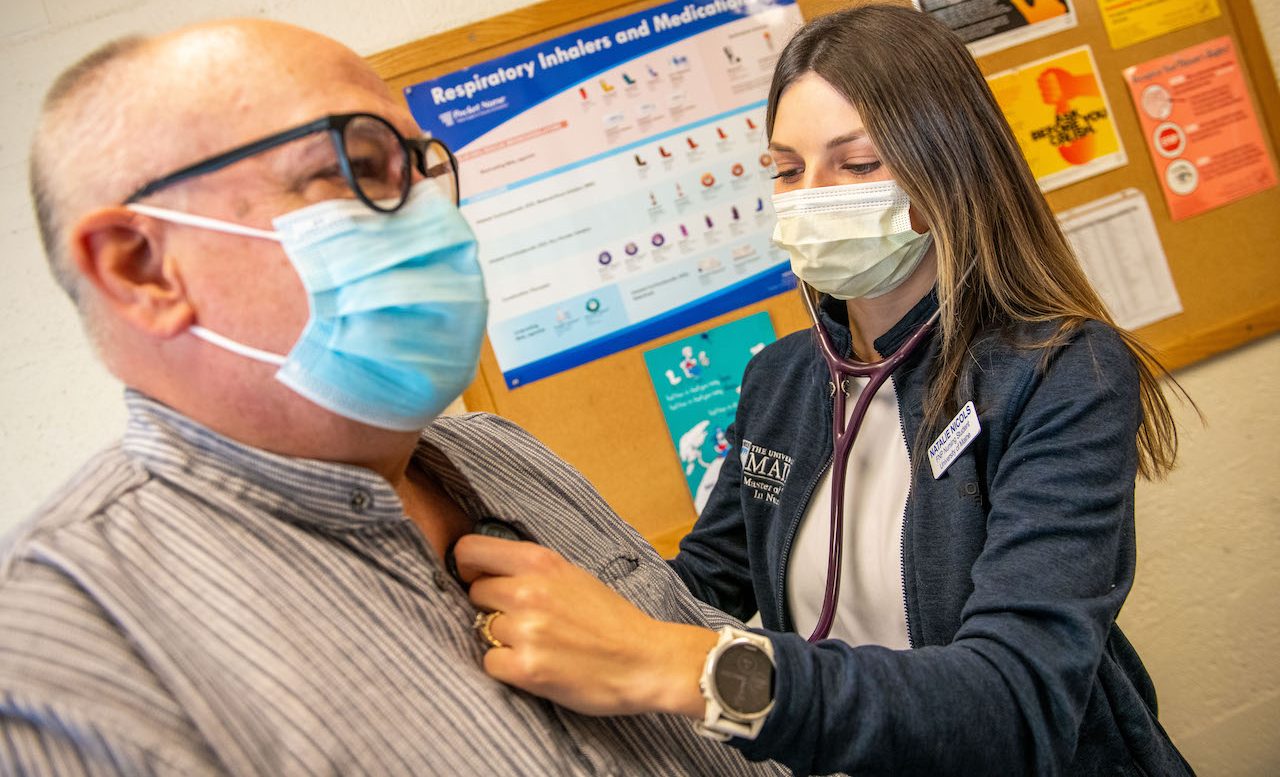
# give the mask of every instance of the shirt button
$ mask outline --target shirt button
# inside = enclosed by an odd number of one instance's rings
[[[362,488],[356,488],[351,491],[349,501],[350,506],[352,510],[358,513],[363,513],[371,507],[373,502],[373,497],[368,491]]]
[[[434,583],[438,590],[444,591],[447,586],[447,577],[442,571],[434,571],[432,578]]]

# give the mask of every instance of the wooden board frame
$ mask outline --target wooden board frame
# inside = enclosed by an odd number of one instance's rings
[[[1221,0],[1221,17],[1119,50],[1112,50],[1095,2],[1076,0],[1078,27],[979,58],[980,69],[989,74],[1084,44],[1091,45],[1130,160],[1128,165],[1046,195],[1056,213],[1131,186],[1143,191],[1150,202],[1185,312],[1138,331],[1173,370],[1280,330],[1280,187],[1180,222],[1171,222],[1123,77],[1122,68],[1226,34],[1233,36],[1274,161],[1280,144],[1280,95],[1259,25],[1249,0]],[[587,476],[618,512],[668,556],[695,516],[640,353],[700,330],[764,310],[769,312],[779,335],[808,326],[797,295],[784,294],[512,391],[506,388],[491,347],[486,342],[477,379],[463,396],[468,409],[499,413],[522,424]],[[367,59],[393,91],[581,28],[658,5],[654,0],[547,0],[372,55]],[[843,7],[849,3],[812,0],[799,3],[807,19]]]

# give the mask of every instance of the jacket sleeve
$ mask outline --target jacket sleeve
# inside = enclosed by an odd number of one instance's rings
[[[897,652],[872,645],[854,648],[833,639],[811,646],[797,635],[769,633],[777,657],[776,704],[756,741],[734,740],[748,758],[776,758],[800,774],[836,771],[900,775],[1061,774],[1072,757],[1106,638],[1132,582],[1133,497],[1136,468],[1136,432],[1141,416],[1136,368],[1128,350],[1112,330],[1092,324],[1052,356],[1045,369],[1028,378],[1020,415],[1012,420],[1007,445],[992,476],[986,541],[972,569],[973,591],[962,610],[960,627],[951,644]]]
[[[749,568],[745,525],[739,491],[741,484],[741,463],[738,453],[741,443],[740,431],[748,414],[749,381],[754,358],[748,365],[743,377],[741,394],[734,421],[725,432],[730,448],[709,498],[693,528],[680,542],[678,555],[669,564],[696,598],[744,621],[756,613],[757,606]]]

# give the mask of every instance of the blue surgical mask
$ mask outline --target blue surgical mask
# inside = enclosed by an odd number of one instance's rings
[[[478,261],[475,236],[455,205],[428,180],[416,184],[403,208],[391,214],[376,213],[356,199],[330,200],[287,213],[273,220],[274,231],[260,230],[229,222],[138,204],[127,207],[149,216],[190,226],[278,241],[300,277],[309,297],[309,321],[289,353],[283,356],[247,346],[197,325],[190,332],[213,344],[246,357],[279,365],[275,378],[300,395],[341,416],[386,429],[412,432],[424,427],[461,393],[474,377],[487,316],[487,300]]]

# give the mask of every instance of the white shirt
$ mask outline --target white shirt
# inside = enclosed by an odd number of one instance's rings
[[[873,397],[849,457],[845,482],[842,572],[839,599],[830,635],[851,645],[874,644],[896,649],[909,648],[902,574],[902,528],[910,484],[910,463],[893,383],[889,379]],[[787,602],[796,632],[807,637],[816,626],[823,602],[830,539],[831,469],[829,466],[815,489],[794,540],[786,575]],[[846,423],[868,379],[853,379],[845,410]]]

